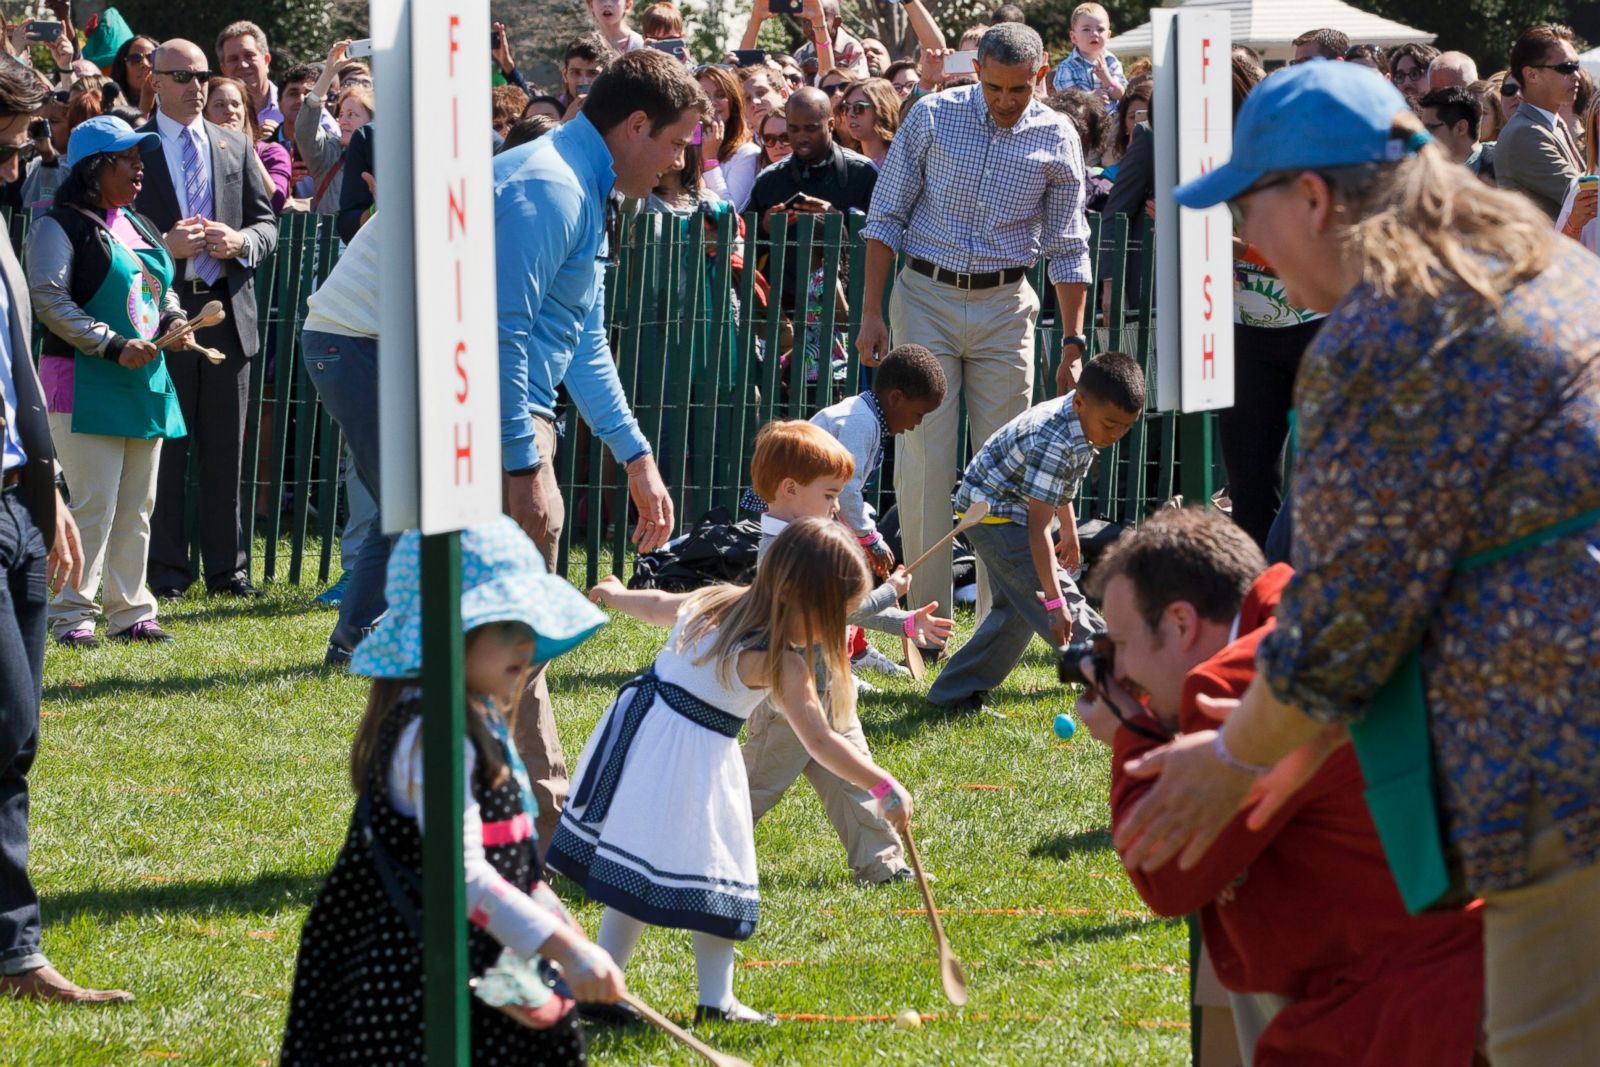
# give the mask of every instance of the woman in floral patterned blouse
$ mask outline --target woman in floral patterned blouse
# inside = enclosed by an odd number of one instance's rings
[[[1382,834],[1395,797],[1382,795],[1362,743],[1395,720],[1383,700],[1406,663],[1421,663],[1415,688],[1423,775],[1407,802],[1426,816],[1418,850],[1440,852],[1439,883],[1414,901],[1424,907],[1445,887],[1485,900],[1487,1050],[1495,1065],[1600,1063],[1600,565],[1600,321],[1594,313],[1600,267],[1520,196],[1487,189],[1439,153],[1393,86],[1347,63],[1308,63],[1272,76],[1254,92],[1239,115],[1232,162],[1177,191],[1189,208],[1234,201],[1246,237],[1274,264],[1294,303],[1330,313],[1296,385],[1300,448],[1293,483],[1296,577],[1283,595],[1277,631],[1261,644],[1256,681],[1219,731],[1186,735],[1128,769],[1161,780],[1117,835],[1129,867],[1191,866],[1245,802],[1278,803],[1349,729],[1368,775],[1368,803]],[[1409,856],[1390,848],[1390,864],[1404,893]]]

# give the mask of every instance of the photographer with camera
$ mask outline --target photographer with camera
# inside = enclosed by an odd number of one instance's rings
[[[1259,781],[1253,810],[1240,812],[1189,871],[1175,861],[1151,871],[1130,870],[1134,887],[1158,916],[1197,912],[1216,971],[1232,997],[1241,1050],[1250,1064],[1466,1064],[1471,1061],[1483,1006],[1483,929],[1476,909],[1409,917],[1394,885],[1362,796],[1365,782],[1350,745],[1341,745],[1298,791],[1286,796],[1276,788],[1288,765]],[[1074,646],[1069,656],[1095,649],[1080,661],[1062,663],[1062,678],[1077,669],[1091,684],[1076,709],[1091,733],[1114,748],[1110,805],[1115,830],[1153,783],[1125,772],[1125,765],[1180,733],[1217,728],[1220,702],[1239,696],[1253,679],[1257,644],[1273,629],[1278,597],[1293,574],[1285,564],[1269,568],[1256,542],[1223,514],[1167,509],[1118,539],[1094,567],[1089,592],[1100,597],[1107,633],[1093,646]]]
[[[1255,1066],[1314,1062],[1371,1064],[1471,1062],[1481,1014],[1483,973],[1481,926],[1478,910],[1406,914],[1363,800],[1364,779],[1348,745],[1333,750],[1302,788],[1284,797],[1277,778],[1295,770],[1286,766],[1259,781],[1255,809],[1238,814],[1191,870],[1172,862],[1153,871],[1129,871],[1134,886],[1154,912],[1170,917],[1196,912],[1221,983],[1232,991],[1241,1051]],[[1074,665],[1092,685],[1076,709],[1091,733],[1114,748],[1111,795],[1113,827],[1119,827],[1153,782],[1126,774],[1125,765],[1179,733],[1217,728],[1220,701],[1241,695],[1253,676],[1256,646],[1275,627],[1271,616],[1292,573],[1286,565],[1270,567],[1249,534],[1217,512],[1167,509],[1117,540],[1095,565],[1089,591],[1101,597],[1106,630],[1092,657],[1062,665],[1064,676]]]

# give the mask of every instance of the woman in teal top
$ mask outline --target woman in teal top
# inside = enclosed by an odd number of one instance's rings
[[[1294,575],[1258,653],[1256,680],[1219,730],[1185,735],[1127,768],[1159,780],[1117,832],[1129,867],[1192,866],[1252,791],[1294,781],[1327,744],[1350,740],[1365,776],[1367,805],[1401,895],[1413,911],[1478,898],[1483,901],[1488,1059],[1498,1067],[1587,1067],[1600,1061],[1600,415],[1600,328],[1592,311],[1600,264],[1520,195],[1486,188],[1436,147],[1396,89],[1353,64],[1312,62],[1273,75],[1254,90],[1239,114],[1231,162],[1176,190],[1177,202],[1193,209],[1233,201],[1247,238],[1274,264],[1294,303],[1329,313],[1295,387],[1299,429],[1293,483]]]
[[[94,619],[103,612],[95,597],[104,579],[104,611],[109,635],[132,641],[165,641],[171,638],[156,622],[156,599],[145,586],[150,523],[162,439],[186,434],[173,383],[154,338],[184,318],[171,286],[175,266],[154,226],[130,209],[144,178],[143,145],[157,141],[156,134],[137,134],[120,119],[101,115],[74,128],[63,164],[69,172],[57,196],[55,207],[32,228],[26,261],[31,296],[42,339],[40,368],[50,422],[73,514],[82,532],[86,563],[80,583],[63,588],[50,607],[50,625],[58,642],[76,648],[95,646]]]

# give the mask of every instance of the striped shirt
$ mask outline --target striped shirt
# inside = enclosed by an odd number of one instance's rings
[[[378,254],[380,241],[378,227],[370,224],[359,229],[324,282],[307,300],[308,312],[303,329],[343,336],[374,338],[378,336]]]
[[[1067,120],[1034,99],[1012,128],[1000,128],[993,120],[979,86],[964,86],[923,97],[912,106],[893,142],[874,190],[865,236],[954,272],[985,272],[1034,265],[1042,255],[1050,257],[1049,276],[1052,283],[1089,282],[1091,270],[1085,202],[1085,171],[1079,138]]]
[[[1097,93],[1103,86],[1095,73],[1093,62],[1075,48],[1057,67],[1052,78],[1052,87],[1057,93],[1073,88]],[[1115,55],[1108,51],[1104,53],[1106,67],[1113,81],[1125,89],[1127,82],[1121,63]],[[1115,111],[1116,101],[1108,101],[1108,109]]]
[[[1087,440],[1071,403],[1076,392],[1037,404],[996,431],[967,466],[955,498],[955,511],[964,513],[977,499],[990,503],[990,517],[1026,524],[1030,498],[1057,509],[1072,500],[1099,452]]]

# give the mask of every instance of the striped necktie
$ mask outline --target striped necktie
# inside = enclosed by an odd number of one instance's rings
[[[199,154],[199,135],[191,127],[184,130],[183,164],[188,211],[191,216],[198,215],[207,220],[212,219],[214,209],[211,185]],[[208,284],[214,285],[222,275],[222,264],[205,252],[199,252],[190,259],[195,275]]]

